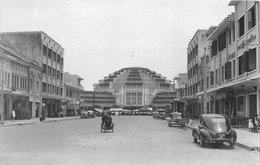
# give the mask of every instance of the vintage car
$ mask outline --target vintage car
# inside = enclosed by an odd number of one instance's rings
[[[174,112],[170,114],[170,119],[168,121],[168,126],[176,126],[181,127],[185,126],[186,123],[188,123],[188,119],[186,119],[182,118],[182,113],[176,112]]]
[[[84,119],[85,118],[95,118],[95,116],[94,111],[89,110],[87,111],[81,111],[80,116],[80,118]]]
[[[231,127],[230,119],[226,116],[221,114],[202,114],[199,119],[199,123],[194,127],[192,131],[192,135],[194,139],[194,143],[197,143],[198,139],[201,147],[203,147],[205,143],[205,142],[212,143],[222,144],[224,142],[228,142],[230,147],[233,148],[237,139],[237,135],[235,131]]]

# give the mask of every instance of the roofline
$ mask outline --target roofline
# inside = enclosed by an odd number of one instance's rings
[[[23,33],[21,34],[30,33],[40,33],[45,35],[49,37],[47,38],[50,38],[52,40],[64,50],[64,48],[55,40],[43,31],[17,31],[15,32],[0,32],[0,34],[16,34],[21,33],[19,34]]]
[[[206,31],[205,32],[208,30],[204,29],[198,29],[193,36],[189,42],[188,45],[190,44],[197,34],[198,33],[202,31]],[[188,49],[188,48],[187,47],[187,49]]]

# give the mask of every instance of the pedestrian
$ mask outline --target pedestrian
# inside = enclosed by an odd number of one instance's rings
[[[47,111],[46,108],[45,103],[43,103],[42,106],[42,120],[45,120]]]
[[[15,123],[15,117],[16,115],[14,110],[12,110],[11,115],[11,122],[14,121]]]
[[[253,132],[254,126],[252,120],[253,119],[249,119],[248,124],[249,132]]]

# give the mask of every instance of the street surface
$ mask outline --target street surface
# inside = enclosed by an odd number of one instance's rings
[[[226,144],[218,148],[213,144],[207,144],[204,149],[194,143],[189,129],[185,131],[181,129],[173,127],[168,127],[165,120],[155,120],[150,116],[113,116],[113,120],[115,124],[114,132],[100,133],[101,118],[72,120],[46,123],[38,123],[27,125],[7,127],[0,128],[0,165],[70,165],[103,164],[113,165],[117,164],[128,165],[140,165],[161,165],[165,164],[188,165],[206,164],[215,165],[256,165],[260,163],[259,153],[248,151],[238,147],[231,149]]]

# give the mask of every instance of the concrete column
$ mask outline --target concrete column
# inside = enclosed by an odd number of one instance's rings
[[[260,115],[260,82],[258,82],[257,93],[257,112],[259,118]]]

